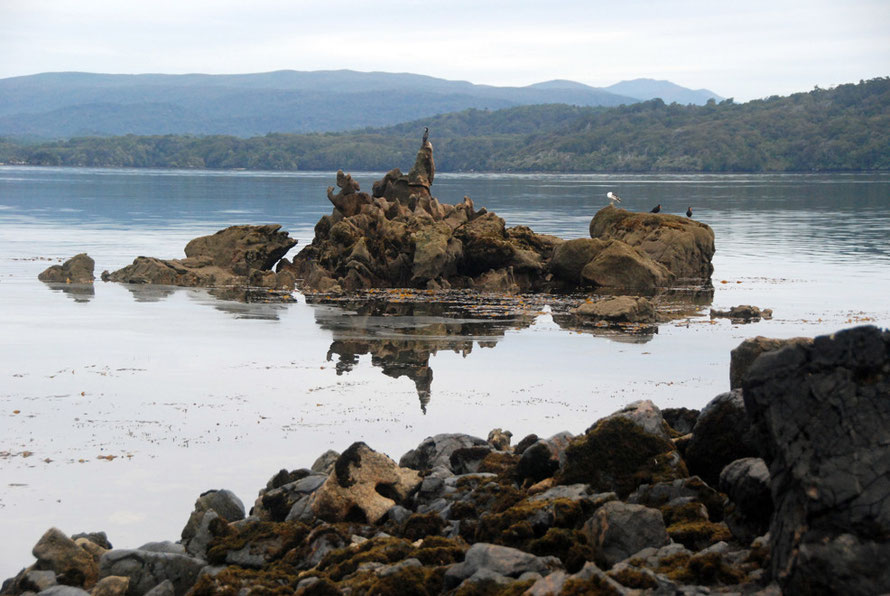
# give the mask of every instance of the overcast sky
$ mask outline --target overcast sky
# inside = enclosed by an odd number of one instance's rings
[[[560,77],[599,87],[639,77],[666,79],[690,88],[707,88],[720,95],[742,101],[890,75],[890,0],[807,0],[671,1],[451,0],[443,2],[307,0],[0,0],[0,78],[54,71],[125,73],[249,73],[284,69],[305,70],[348,69],[363,71],[408,72],[485,84],[520,86]]]

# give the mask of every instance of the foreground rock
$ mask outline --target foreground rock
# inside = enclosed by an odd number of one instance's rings
[[[876,594],[890,591],[890,400],[890,333],[873,327],[861,327],[814,339],[812,344],[795,344],[762,355],[754,362],[743,382],[745,402],[769,465],[775,514],[770,529],[771,573],[789,593],[827,593]]]
[[[40,281],[51,283],[82,284],[91,284],[94,280],[94,260],[85,253],[81,253],[69,259],[61,265],[52,265],[37,276]]]
[[[137,257],[132,264],[111,273],[103,272],[101,280],[137,284],[157,284],[193,287],[241,287],[248,286],[292,290],[294,286],[294,278],[290,273],[273,273],[272,268],[297,242],[277,225],[252,226],[242,225],[229,227],[212,235],[196,238],[189,242],[185,248],[186,258],[166,260],[150,257]]]
[[[873,594],[889,591],[890,450],[890,333],[871,328],[856,328],[810,342],[796,341],[758,356],[743,375],[742,388],[715,398],[699,415],[692,432],[699,446],[694,449],[651,401],[637,401],[602,419],[578,436],[563,431],[545,440],[530,434],[512,447],[508,430],[494,429],[487,440],[463,434],[442,434],[427,439],[395,461],[361,443],[321,455],[310,467],[278,471],[261,490],[249,516],[231,492],[217,489],[200,495],[178,542],[156,542],[133,549],[113,549],[101,532],[69,538],[53,528],[35,546],[36,563],[4,583],[1,594],[24,594],[46,589],[73,594],[305,594],[741,594],[816,593]],[[764,457],[741,457],[721,444],[721,434],[737,438],[753,436]],[[687,428],[691,412],[672,411],[669,421]],[[711,441],[715,457],[695,465],[695,451],[706,452]],[[707,478],[690,475],[698,465]]]
[[[430,192],[435,173],[431,143],[425,141],[409,174],[394,169],[374,184],[372,194],[364,193],[349,174],[337,173],[337,193],[332,186],[327,192],[334,211],[316,223],[314,240],[290,262],[283,262],[279,270],[293,272],[305,292],[338,293],[374,288],[470,289],[493,292],[543,292],[581,288],[602,288],[612,293],[623,291],[650,291],[668,286],[677,279],[694,278],[697,283],[710,280],[713,234],[706,225],[669,216],[645,218],[645,224],[634,225],[646,234],[626,238],[618,233],[621,223],[601,229],[594,238],[565,241],[552,236],[537,234],[525,226],[507,228],[503,219],[483,208],[477,210],[469,196],[457,205],[440,203]]]

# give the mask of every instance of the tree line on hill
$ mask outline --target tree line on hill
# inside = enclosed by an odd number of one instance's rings
[[[852,84],[737,104],[730,99],[701,106],[669,104],[658,99],[617,107],[576,107],[559,104],[517,107],[494,111],[471,109],[389,127],[341,133],[289,134],[272,133],[257,137],[164,135],[73,138],[69,140],[35,144],[0,139],[0,163],[58,166],[280,170],[320,170],[385,171],[397,166],[407,170],[413,163],[424,125],[430,128],[439,171],[564,172],[742,172],[890,170],[890,76]]]

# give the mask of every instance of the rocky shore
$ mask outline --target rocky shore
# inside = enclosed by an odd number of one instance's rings
[[[732,391],[715,397],[702,411],[657,408],[651,401],[637,401],[583,429],[543,438],[531,435],[513,444],[510,432],[495,428],[486,438],[448,433],[427,438],[396,461],[360,442],[320,456],[309,467],[275,472],[249,509],[229,490],[210,490],[199,496],[178,540],[148,543],[137,548],[114,548],[102,531],[69,536],[53,527],[34,545],[34,563],[3,583],[0,593],[73,595],[336,594],[799,594],[875,594],[890,590],[890,331],[859,327],[812,339],[773,340],[760,337],[744,341],[732,354]]]

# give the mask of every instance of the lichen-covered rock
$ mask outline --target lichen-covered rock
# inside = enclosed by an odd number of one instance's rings
[[[37,560],[36,569],[51,570],[56,574],[58,583],[75,586],[90,588],[96,583],[98,576],[97,564],[89,552],[82,548],[57,528],[50,528],[40,539],[34,547],[32,553]]]
[[[39,281],[48,282],[78,284],[89,284],[94,282],[94,260],[85,253],[80,253],[69,259],[61,265],[52,265],[38,275]]]
[[[693,429],[692,437],[685,450],[686,463],[691,473],[699,476],[710,485],[717,486],[720,473],[725,466],[731,462],[746,457],[755,457],[759,455],[759,449],[750,429],[750,424],[741,390],[736,390],[718,395],[710,401],[700,414]]]
[[[761,458],[742,458],[727,465],[721,472],[719,480],[719,489],[729,497],[725,518],[726,522],[732,533],[742,544],[750,544],[753,539],[764,534],[768,531],[773,508],[771,495],[769,469]]]
[[[91,596],[123,596],[127,593],[129,585],[129,578],[122,576],[107,576],[100,580],[91,591]]]
[[[381,519],[392,506],[403,500],[420,485],[421,479],[416,471],[401,467],[388,457],[373,450],[362,442],[352,444],[339,458],[325,483],[311,497],[311,507],[317,517],[330,521],[365,520],[373,524]]]
[[[710,280],[713,269],[711,261],[715,251],[713,230],[705,224],[686,218],[667,214],[633,213],[610,205],[600,210],[593,218],[590,225],[590,236],[594,239],[617,239],[647,255],[678,279]]]
[[[597,563],[603,565],[607,568],[648,546],[657,548],[670,542],[664,523],[661,512],[641,505],[635,505],[614,501],[603,504],[585,524],[583,530],[593,548],[597,558]]]
[[[890,333],[870,326],[845,330],[832,335],[816,337],[811,345],[799,344],[760,355],[749,370],[743,383],[745,403],[770,470],[772,494],[775,510],[770,529],[771,573],[787,593],[826,593],[871,594],[890,592],[890,403]]]
[[[730,389],[741,388],[744,375],[760,354],[782,348],[788,345],[801,343],[808,344],[812,342],[812,338],[775,339],[759,336],[745,340],[731,351],[730,366]]]

